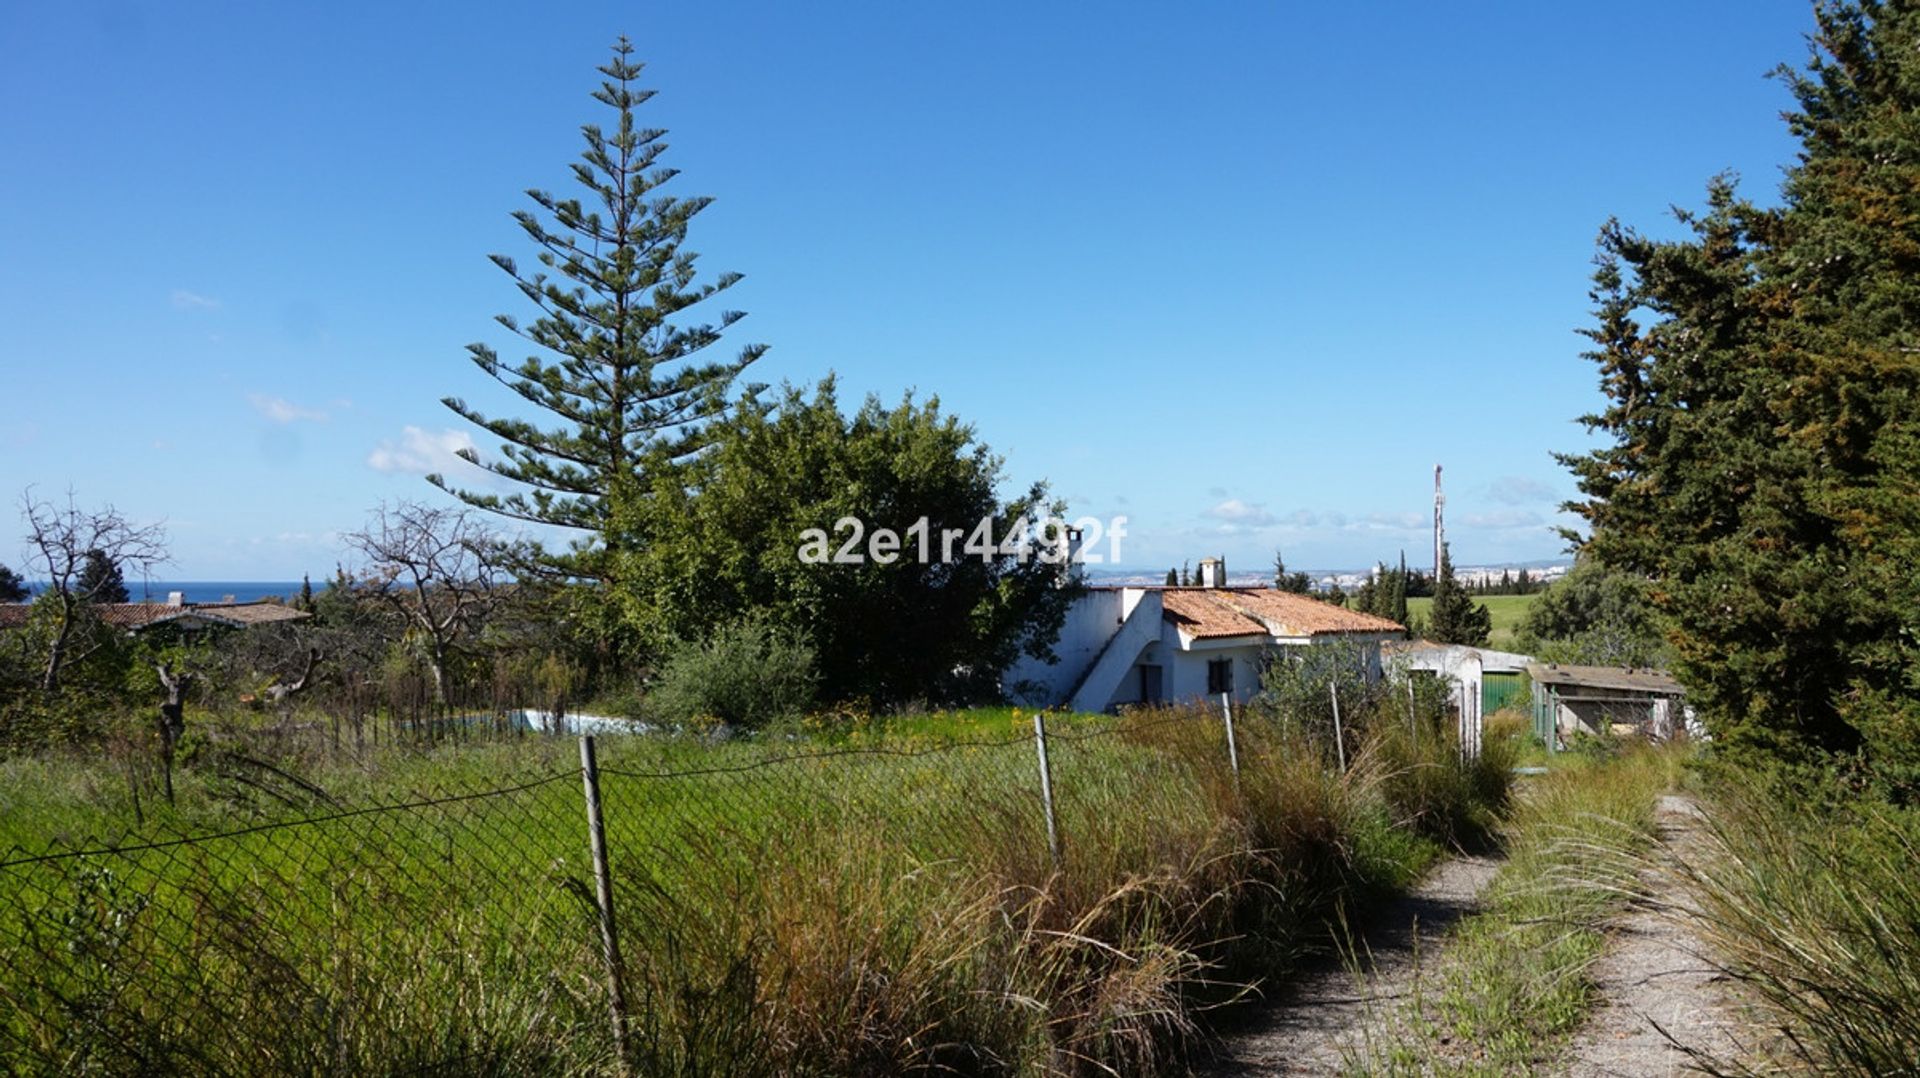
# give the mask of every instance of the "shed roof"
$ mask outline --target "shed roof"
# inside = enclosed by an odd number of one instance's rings
[[[1685,688],[1663,672],[1625,667],[1585,666],[1550,663],[1534,663],[1527,666],[1527,672],[1535,684],[1586,689],[1599,689],[1655,696],[1684,696]]]
[[[1414,668],[1421,669],[1456,666],[1468,653],[1479,656],[1484,671],[1488,673],[1517,674],[1524,671],[1535,659],[1531,655],[1466,645],[1444,644],[1422,639],[1387,642],[1382,649],[1390,656],[1402,657]]]

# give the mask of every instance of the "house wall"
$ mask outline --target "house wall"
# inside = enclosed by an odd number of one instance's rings
[[[1262,666],[1268,652],[1278,648],[1307,647],[1307,642],[1213,644],[1204,640],[1195,642],[1191,650],[1179,651],[1176,631],[1169,627],[1162,642],[1153,649],[1154,654],[1175,656],[1170,664],[1163,662],[1174,674],[1166,696],[1169,702],[1186,701],[1207,696],[1207,666],[1210,661],[1226,658],[1233,660],[1233,694],[1236,702],[1246,703],[1259,692]],[[1379,641],[1362,641],[1362,659],[1370,681],[1383,677]]]
[[[1208,681],[1207,669],[1210,662],[1225,659],[1233,662],[1233,694],[1236,702],[1244,702],[1250,699],[1258,689],[1259,662],[1264,647],[1256,644],[1243,644],[1226,646],[1206,646],[1205,641],[1197,642],[1194,650],[1180,651],[1167,648],[1163,646],[1157,649],[1162,654],[1172,653],[1175,657],[1170,669],[1175,673],[1167,696],[1170,702],[1213,698],[1207,693]]]
[[[1049,663],[1022,655],[1002,675],[1002,688],[1010,699],[1036,705],[1054,705],[1065,701],[1124,621],[1124,593],[1118,589],[1090,589],[1069,606],[1059,638],[1054,647],[1056,661]]]

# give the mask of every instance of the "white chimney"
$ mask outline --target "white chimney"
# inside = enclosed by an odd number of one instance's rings
[[[181,607],[185,605],[184,596],[184,591],[175,590],[168,593],[167,601],[166,605],[173,607]]]
[[[1224,557],[1202,559],[1198,566],[1198,583],[1205,588],[1223,588],[1227,585]]]
[[[1061,583],[1076,582],[1084,576],[1081,554],[1084,540],[1084,530],[1069,526],[1064,529],[1062,541],[1062,550],[1068,571],[1061,577]]]

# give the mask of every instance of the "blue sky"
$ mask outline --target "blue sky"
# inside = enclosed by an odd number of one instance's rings
[[[438,496],[418,476],[477,433],[437,403],[447,393],[512,412],[463,356],[470,340],[507,344],[491,316],[526,311],[488,253],[527,254],[510,216],[528,186],[564,189],[607,43],[630,34],[658,94],[641,120],[668,130],[678,193],[715,196],[690,237],[706,268],[745,273],[728,304],[750,312],[730,340],[771,344],[756,379],[808,381],[837,370],[845,395],[936,394],[1006,457],[1011,481],[1047,477],[1077,513],[1131,517],[1125,562],[1149,568],[1223,552],[1237,570],[1267,564],[1277,543],[1296,567],[1347,567],[1425,550],[1432,464],[1446,463],[1455,560],[1472,564],[1556,556],[1555,504],[1573,491],[1548,454],[1588,444],[1574,417],[1598,404],[1592,368],[1579,355],[1594,232],[1609,215],[1661,232],[1669,204],[1695,205],[1710,174],[1737,169],[1751,195],[1771,200],[1793,147],[1776,116],[1788,99],[1768,69],[1806,56],[1804,0],[1587,5],[1023,4],[136,4],[78,1],[0,7],[0,354],[9,398],[0,428],[0,492],[64,493],[169,527],[175,579],[285,579],[330,572],[347,531],[380,499]]]

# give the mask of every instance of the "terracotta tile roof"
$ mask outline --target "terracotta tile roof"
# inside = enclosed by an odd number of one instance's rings
[[[208,603],[177,606],[161,603],[96,604],[93,609],[103,622],[114,627],[134,631],[172,620],[184,618],[232,627],[244,627],[301,620],[310,617],[307,613],[279,604],[263,601],[241,603]],[[26,625],[30,612],[30,603],[0,604],[0,628],[15,628]]]
[[[1177,626],[1182,633],[1192,638],[1211,638],[1266,634],[1264,626],[1220,601],[1213,589],[1167,588],[1162,591],[1163,619]]]
[[[1389,619],[1344,608],[1303,595],[1266,588],[1223,589],[1223,594],[1232,602],[1279,630],[1276,635],[1302,636],[1357,633],[1404,633],[1404,626]]]
[[[282,604],[265,601],[255,601],[240,603],[217,603],[189,604],[188,609],[195,615],[233,625],[244,627],[264,624],[281,623],[302,620],[311,616],[307,613]]]
[[[1265,588],[1167,588],[1162,591],[1163,617],[1191,638],[1211,638],[1256,635],[1300,637],[1362,633],[1400,633],[1405,628],[1390,620],[1342,608],[1306,596]]]

